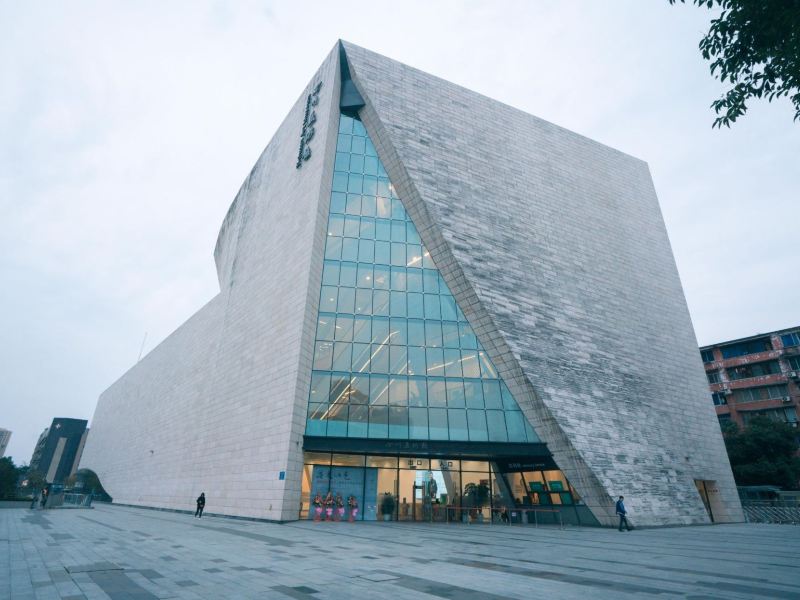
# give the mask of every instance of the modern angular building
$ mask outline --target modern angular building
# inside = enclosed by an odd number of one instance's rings
[[[30,471],[42,473],[48,483],[62,484],[77,471],[88,434],[87,420],[64,418],[54,418],[50,427],[45,429],[40,436],[30,461]]]
[[[437,520],[550,519],[606,525],[614,522],[614,498],[623,493],[635,525],[742,521],[742,513],[706,383],[693,329],[646,163],[493,100],[343,41],[326,58],[246,179],[222,224],[215,251],[220,293],[100,396],[82,466],[94,470],[116,503],[192,510],[194,498],[204,490],[209,513],[279,520],[310,518],[316,493],[355,496],[363,519]]]
[[[4,456],[9,442],[11,437],[12,433],[11,431],[0,427],[0,458]]]

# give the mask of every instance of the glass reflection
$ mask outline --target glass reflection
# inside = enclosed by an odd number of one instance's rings
[[[463,315],[385,172],[361,121],[341,115],[325,248],[306,434],[332,436],[508,442],[539,442],[537,437]]]

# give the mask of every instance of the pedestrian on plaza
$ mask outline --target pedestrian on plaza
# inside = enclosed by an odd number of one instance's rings
[[[34,491],[29,508],[33,510],[35,510],[36,505],[38,500],[39,500],[39,493]]]
[[[204,492],[201,492],[200,496],[196,499],[196,508],[195,517],[201,518],[205,505],[206,501]]]
[[[620,496],[616,504],[616,514],[620,516],[619,527],[619,531],[622,532],[623,530],[623,524],[628,532],[632,530],[627,520],[626,515],[627,512],[623,501],[625,496]]]
[[[328,521],[332,520],[333,512],[335,501],[331,491],[329,491],[326,496],[325,501],[325,508],[326,520]]]
[[[42,509],[45,509],[49,494],[49,490],[45,487],[41,492],[41,496],[40,505]]]
[[[337,492],[335,499],[336,507],[336,520],[341,521],[345,514],[344,500],[340,493]]]
[[[323,508],[323,500],[320,494],[318,492],[314,498],[313,502],[314,510],[314,521],[320,521]]]
[[[358,515],[358,503],[355,497],[352,494],[348,499],[348,506],[350,510],[349,522],[352,522],[356,520]]]

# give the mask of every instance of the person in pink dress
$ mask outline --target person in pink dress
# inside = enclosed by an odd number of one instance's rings
[[[343,520],[345,514],[345,510],[344,501],[340,493],[337,493],[335,498],[336,510],[336,516],[335,520],[339,521]]]
[[[314,498],[312,503],[314,512],[314,521],[320,521],[322,513],[323,507],[323,501],[321,496],[318,492]]]
[[[349,517],[349,522],[353,522],[357,519],[359,507],[356,498],[352,495],[348,497]]]

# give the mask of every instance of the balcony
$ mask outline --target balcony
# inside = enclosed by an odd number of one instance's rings
[[[768,350],[761,352],[734,357],[722,360],[721,365],[726,368],[735,367],[757,362],[762,362],[777,359],[783,354],[781,350]],[[783,353],[786,353],[784,348]]]
[[[726,383],[726,386],[732,390],[737,389],[741,389],[751,387],[757,387],[769,385],[784,384],[788,382],[788,377],[782,373],[775,373],[777,374],[763,375],[733,380]]]

